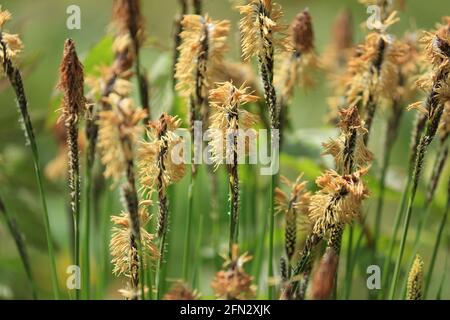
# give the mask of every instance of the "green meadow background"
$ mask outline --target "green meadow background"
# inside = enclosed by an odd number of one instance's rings
[[[29,99],[29,108],[35,129],[43,167],[58,153],[58,146],[51,129],[56,118],[57,100],[55,89],[64,40],[69,37],[75,40],[80,57],[84,59],[86,71],[95,73],[94,63],[111,61],[110,40],[106,37],[111,16],[111,1],[65,0],[3,0],[0,5],[12,13],[14,18],[6,27],[11,33],[19,33],[25,46],[22,56],[25,88]],[[31,264],[41,298],[51,298],[51,284],[41,207],[30,154],[20,127],[13,93],[3,77],[0,82],[0,193],[8,210],[15,218],[25,237],[30,255]],[[306,92],[298,89],[290,109],[292,129],[288,136],[281,157],[281,173],[292,179],[303,171],[310,187],[314,191],[314,180],[323,169],[331,166],[331,159],[321,156],[321,143],[338,132],[324,121],[327,110],[326,98],[332,94],[324,74],[317,74],[318,85]],[[206,168],[202,168],[195,188],[194,211],[194,238],[190,246],[194,255],[190,261],[191,281],[205,297],[212,297],[210,282],[222,262],[219,254],[225,252],[228,244],[227,179],[223,169],[217,171],[217,186],[219,191],[218,216],[211,213],[211,185]],[[142,64],[147,68],[151,87],[151,108],[153,118],[165,111],[177,110],[184,121],[185,104],[179,99],[173,97],[170,86],[173,21],[179,9],[176,0],[142,0],[149,43],[142,49]],[[240,167],[241,187],[241,247],[255,256],[254,262],[250,262],[247,267],[248,272],[261,279],[258,297],[265,298],[268,242],[259,241],[267,228],[266,213],[268,206],[267,192],[269,177],[259,175],[257,167]],[[382,264],[383,255],[386,251],[406,173],[411,125],[414,113],[406,112],[393,153],[387,180],[388,185],[380,241],[380,259],[374,262],[371,253],[364,241],[354,271],[351,298],[365,299],[370,296],[366,284],[366,267],[372,264]],[[92,283],[95,290],[94,298],[119,299],[117,290],[125,285],[126,279],[112,277],[104,245],[109,239],[109,214],[119,214],[121,209],[118,192],[110,189],[106,180],[105,192],[98,192],[98,206],[93,214],[92,239]],[[284,21],[288,23],[300,11],[308,7],[313,18],[317,54],[323,53],[332,36],[331,28],[335,17],[340,10],[349,9],[353,15],[354,43],[364,40],[365,32],[360,26],[367,20],[366,8],[355,0],[279,0],[285,11]],[[69,229],[70,218],[67,208],[67,188],[65,180],[58,182],[45,181],[49,205],[51,225],[57,250],[57,263],[60,285],[67,298],[70,293],[65,289],[66,267],[71,264]],[[181,182],[170,190],[170,231],[167,263],[169,282],[180,278],[183,252],[189,178],[187,175]],[[31,297],[27,280],[14,244],[2,219],[0,225],[0,299],[27,299]],[[450,2],[439,0],[406,0],[406,10],[400,13],[401,21],[389,30],[398,37],[411,28],[430,29],[445,15],[450,15]],[[450,166],[447,162],[419,249],[427,268],[439,222],[444,210]],[[372,197],[365,203],[364,212],[368,214],[368,225],[373,227],[378,184],[377,179],[384,138],[385,114],[378,113],[370,146],[376,157],[369,180]],[[237,23],[240,17],[227,0],[204,0],[204,11],[215,19],[228,19],[232,22],[229,59],[239,60]],[[415,227],[422,210],[425,187],[434,162],[435,152],[434,144],[426,158],[426,166],[412,220],[402,271],[401,284],[407,271]],[[441,245],[430,290],[430,297],[435,296],[444,274],[450,270],[445,262],[450,250],[448,223]],[[67,30],[66,25],[66,7],[73,4],[81,7],[81,30]],[[283,252],[283,226],[281,216],[277,216],[275,240],[275,262]],[[450,299],[450,275],[447,275],[441,298]],[[347,233],[345,234],[342,258],[346,252]],[[345,259],[341,259],[341,270],[345,268]],[[342,296],[338,287],[338,299]],[[356,226],[357,235],[361,230]]]

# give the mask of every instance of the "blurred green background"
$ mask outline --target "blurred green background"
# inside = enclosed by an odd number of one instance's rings
[[[78,54],[83,58],[88,56],[92,50],[106,35],[111,16],[111,1],[65,0],[2,0],[2,8],[12,12],[14,19],[5,27],[12,33],[19,33],[25,45],[23,53],[25,86],[29,101],[29,108],[36,133],[43,167],[55,156],[58,148],[48,118],[55,119],[54,95],[64,40],[69,37],[76,41]],[[0,192],[10,213],[15,216],[28,244],[32,266],[42,298],[52,296],[41,209],[29,150],[25,146],[24,138],[20,128],[13,93],[3,78],[0,82]],[[332,94],[324,76],[318,74],[318,85],[307,92],[297,91],[290,112],[293,128],[282,156],[282,173],[293,179],[303,170],[311,186],[322,166],[330,166],[330,159],[320,158],[320,144],[337,133],[324,121],[327,110],[326,98]],[[151,83],[152,109],[153,117],[170,108],[174,101],[169,89],[173,23],[175,16],[179,9],[175,0],[142,1],[149,43],[142,51],[142,64],[148,69]],[[348,9],[353,13],[354,43],[364,40],[365,32],[360,26],[367,18],[366,8],[355,0],[328,1],[324,0],[278,0],[285,12],[284,22],[288,23],[301,10],[308,6],[313,19],[318,54],[322,54],[330,40],[333,21],[340,9]],[[383,218],[381,249],[385,248],[392,230],[393,221],[405,177],[410,131],[414,112],[408,112],[403,120],[400,135],[395,145],[388,177],[388,192]],[[267,186],[268,178],[258,176],[250,168],[242,168],[241,175],[243,182],[242,207],[254,205],[255,211],[251,218],[242,216],[242,236],[244,249],[255,255],[258,234],[263,230],[266,202],[264,191]],[[26,279],[14,244],[4,224],[0,224],[0,298],[31,298]],[[61,285],[65,283],[65,269],[70,263],[68,228],[69,223],[66,207],[66,188],[64,182],[54,183],[46,181],[51,223],[58,251],[58,269]],[[203,172],[201,181],[196,187],[195,209],[205,214],[201,255],[204,266],[196,277],[197,288],[206,296],[211,294],[209,283],[221,262],[212,243],[209,215],[210,191],[208,179]],[[445,14],[450,15],[450,2],[439,0],[406,0],[406,10],[400,13],[401,21],[389,30],[398,37],[410,28],[431,29]],[[181,260],[183,248],[187,177],[172,192],[171,232],[168,262],[170,279],[177,279],[181,274]],[[450,169],[448,163],[432,208],[432,217],[426,227],[419,251],[427,264],[445,201],[445,191]],[[215,19],[229,19],[232,23],[229,59],[238,60],[238,15],[227,0],[204,0],[204,11]],[[367,299],[365,268],[372,263],[369,253],[362,253],[354,275],[352,298]],[[223,214],[218,225],[222,236],[218,245],[225,250],[227,243],[226,191],[227,183],[224,173],[219,171],[220,210]],[[450,244],[446,235],[438,257],[431,292],[436,291],[445,270],[445,259],[449,252]],[[370,148],[380,160],[383,142],[385,119],[383,114],[378,114]],[[81,30],[67,30],[66,25],[66,7],[73,4],[81,7]],[[372,169],[371,183],[373,196],[364,207],[369,213],[369,225],[373,225],[371,213],[375,210],[376,190],[376,178],[379,167],[376,159]],[[117,298],[117,289],[124,285],[125,279],[114,280],[112,276],[102,274],[108,282],[105,298]],[[101,197],[102,202],[110,205],[110,214],[118,214],[120,210],[117,194]],[[277,260],[282,252],[282,223],[280,217],[276,236]],[[423,181],[427,181],[434,158],[434,148],[428,155]],[[262,191],[256,195],[247,196],[245,189],[255,181]],[[444,287],[443,298],[450,298],[450,274]],[[415,210],[412,223],[414,228],[421,210]],[[105,273],[100,264],[94,263],[95,272]],[[423,186],[417,202],[419,209],[423,200]],[[94,242],[93,256],[97,257],[98,243]],[[405,265],[411,252],[409,245],[406,252]],[[93,232],[98,233],[100,223],[95,225]],[[266,274],[266,262],[261,271]],[[412,227],[409,238],[415,233]]]

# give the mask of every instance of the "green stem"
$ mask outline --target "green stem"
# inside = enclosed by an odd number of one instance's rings
[[[187,219],[185,227],[185,240],[184,245],[183,268],[183,279],[188,283],[188,277],[189,273],[188,262],[190,256],[191,238],[191,231],[193,207],[193,191],[195,183],[195,176],[194,172],[191,172],[191,179],[188,191],[188,202]]]
[[[411,181],[411,177],[409,174],[404,188],[400,204],[396,213],[395,218],[392,237],[391,237],[388,248],[388,254],[383,265],[382,287],[387,289],[388,285],[388,281],[390,273],[391,266],[391,262],[396,242],[397,236],[399,229],[401,220],[406,203],[406,199],[408,194]],[[380,290],[381,297],[384,298],[385,296],[386,290]]]
[[[345,283],[345,297],[348,297],[350,293],[351,283],[352,264],[353,260],[352,258],[353,242],[353,238],[354,228],[352,224],[349,229],[349,234],[347,250],[346,261]]]
[[[42,206],[44,214],[44,224],[50,263],[50,268],[51,276],[54,298],[58,300],[60,296],[56,266],[56,259],[53,246],[53,241],[49,219],[48,209],[43,184],[43,180],[40,165],[39,155],[32,124],[28,111],[28,102],[26,96],[20,71],[14,67],[12,63],[9,59],[4,59],[3,68],[8,78],[15,93],[25,132],[26,139],[32,151],[33,162]],[[3,50],[4,57],[7,57],[6,50],[6,46],[1,37],[0,40]]]
[[[156,284],[155,282],[156,290],[156,299],[159,300],[161,299],[162,289],[163,289],[164,275],[164,270],[163,266],[165,257],[166,234],[168,232],[164,232],[161,237],[160,242],[160,246],[159,251],[160,249],[160,255],[156,276]]]
[[[437,255],[441,240],[443,231],[446,225],[448,214],[450,210],[450,201],[448,201],[447,204],[446,209],[442,217],[434,246],[431,258],[429,270],[426,277],[425,286],[423,297],[426,298],[432,277],[436,260]]]
[[[274,278],[273,261],[274,237],[275,212],[274,209],[274,189],[276,185],[276,174],[272,174],[270,182],[269,199],[269,242],[268,271],[268,275],[269,279]],[[270,285],[268,287],[268,296],[269,300],[274,299],[275,291],[274,286]]]
[[[85,299],[89,300],[90,296],[90,230],[91,208],[91,204],[92,168],[90,164],[86,163],[85,170],[85,188],[84,197],[85,203],[85,219],[84,226],[83,251],[83,266],[82,270],[83,282],[82,284],[84,296]]]
[[[10,233],[15,242],[21,260],[28,280],[30,285],[33,299],[37,301],[37,291],[35,282],[32,273],[29,258],[28,252],[25,243],[24,238],[18,227],[15,219],[11,216],[9,214],[0,196],[0,211],[4,214],[6,221],[7,226]]]
[[[381,171],[379,190],[379,193],[377,201],[376,213],[375,217],[374,236],[374,243],[373,247],[374,257],[377,251],[380,232],[381,227],[382,213],[384,204],[385,188],[386,179],[387,171],[389,164],[390,154],[392,149],[386,146],[384,153]]]

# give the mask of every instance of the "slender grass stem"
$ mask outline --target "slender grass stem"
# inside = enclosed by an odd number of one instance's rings
[[[52,283],[54,298],[59,299],[60,295],[56,266],[56,257],[54,252],[52,235],[45,193],[43,185],[43,180],[40,165],[39,154],[32,124],[28,110],[28,102],[26,96],[20,71],[14,67],[10,59],[5,58],[3,64],[3,69],[15,93],[20,114],[25,133],[26,140],[30,147],[32,154],[34,168],[44,215],[44,224],[50,263],[50,268]],[[4,57],[8,57],[6,50],[7,47],[1,36],[0,41],[2,48]]]
[[[441,240],[444,228],[445,228],[447,222],[448,214],[450,210],[450,199],[448,202],[447,200],[447,205],[444,213],[441,220],[433,249],[431,258],[430,262],[430,266],[427,275],[426,274],[425,289],[423,295],[426,299],[430,284],[431,282],[437,255]]]
[[[352,265],[353,261],[352,257],[353,245],[353,240],[354,228],[352,224],[349,229],[348,243],[347,250],[346,260],[345,281],[345,296],[348,296],[350,291],[351,284],[351,280],[352,276],[351,277],[352,269]]]
[[[191,179],[188,191],[188,207],[186,220],[185,233],[184,251],[183,260],[183,279],[188,282],[189,269],[188,265],[188,261],[190,256],[191,240],[192,235],[191,234],[193,206],[193,192],[195,184],[195,176],[194,172],[191,172]]]
[[[397,236],[400,226],[401,219],[403,215],[404,210],[409,189],[411,182],[411,177],[409,174],[404,188],[401,199],[400,204],[396,213],[395,218],[392,236],[390,239],[388,247],[388,252],[387,256],[383,265],[382,288],[388,288],[388,281],[390,273],[391,267],[391,262],[395,247],[396,243]],[[387,294],[387,290],[380,290],[381,297],[385,299],[385,294]]]
[[[4,215],[8,229],[16,245],[22,263],[30,286],[33,299],[37,301],[37,291],[36,284],[33,277],[28,253],[23,236],[20,231],[17,225],[16,221],[9,213],[6,208],[0,196],[0,212]]]
[[[384,204],[386,177],[389,165],[389,161],[391,153],[392,148],[391,148],[386,145],[383,157],[381,171],[380,176],[379,189],[379,193],[377,201],[377,205],[376,209],[374,231],[374,241],[373,250],[375,256],[377,252],[379,238],[380,234],[382,215]]]
[[[82,250],[83,254],[83,264],[82,273],[83,281],[82,285],[83,289],[83,297],[89,301],[90,295],[90,230],[91,210],[92,178],[92,166],[86,162],[85,169],[85,182],[84,189],[85,218],[84,225],[83,248]]]
[[[157,270],[156,275],[156,281],[155,285],[156,289],[156,300],[160,300],[162,296],[163,284],[165,280],[164,270],[163,266],[165,263],[164,258],[165,260],[165,256],[166,236],[167,232],[165,232],[161,235],[160,242],[160,258],[159,258]]]
[[[274,208],[274,189],[276,185],[276,175],[272,175],[270,180],[269,201],[269,242],[268,265],[268,275],[269,279],[274,278],[273,260],[274,238],[275,211]],[[268,297],[270,300],[274,299],[275,291],[274,286],[268,285]]]

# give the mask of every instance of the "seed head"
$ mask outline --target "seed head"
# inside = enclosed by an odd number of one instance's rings
[[[367,166],[371,161],[373,157],[372,153],[367,149],[364,140],[364,135],[367,134],[367,130],[364,126],[364,122],[360,118],[358,110],[356,107],[350,107],[346,109],[339,110],[340,118],[339,126],[341,133],[337,139],[331,139],[327,142],[323,144],[324,150],[323,154],[328,154],[334,157],[338,172],[349,173],[353,171],[353,169],[359,169]]]
[[[11,34],[3,31],[4,26],[12,17],[11,13],[6,10],[1,10],[1,5],[0,8],[0,45],[1,43],[0,52],[0,57],[2,73],[6,70],[3,70],[3,66],[6,60],[8,60],[15,63],[18,56],[21,52],[23,48],[23,45],[21,40],[17,34]]]
[[[125,171],[127,166],[127,162],[133,160],[133,151],[132,147],[142,133],[142,127],[138,125],[146,116],[146,112],[142,109],[136,107],[132,99],[125,96],[121,96],[117,92],[113,92],[103,100],[112,108],[109,110],[103,110],[99,112],[99,118],[98,123],[99,127],[98,144],[101,154],[101,161],[106,166],[104,174],[106,178],[112,178],[115,186],[119,182]]]
[[[203,89],[207,92],[202,92],[202,96],[207,97],[208,93],[207,91],[216,72],[223,67],[223,58],[224,54],[227,50],[226,40],[230,29],[230,22],[226,20],[211,20],[208,16],[190,15],[185,15],[181,23],[183,30],[180,35],[182,42],[179,48],[180,54],[176,67],[176,71],[175,76],[178,82],[176,87],[182,96],[189,97],[196,94],[196,84],[199,71],[206,71],[201,76],[203,82]],[[203,67],[198,64],[205,64]]]
[[[248,60],[253,56],[263,56],[267,54],[275,48],[287,49],[286,34],[287,27],[279,22],[282,16],[281,8],[278,4],[274,3],[270,0],[250,0],[247,5],[237,7],[243,16],[240,22],[240,27],[242,39],[242,43],[243,59]]]
[[[63,112],[63,116],[66,126],[68,126],[76,124],[80,115],[85,112],[84,82],[83,66],[79,60],[76,52],[74,40],[67,39],[64,45],[64,49],[63,58],[60,65],[60,79],[57,87],[63,92],[63,104],[62,108]]]
[[[220,299],[233,300],[231,299],[242,300],[254,298],[256,286],[252,284],[253,278],[245,272],[243,265],[253,258],[246,253],[238,257],[238,246],[234,245],[232,249],[231,259],[226,258],[222,271],[217,272],[211,284],[213,290],[216,296]]]
[[[348,175],[341,176],[336,172],[332,170],[327,171],[316,179],[316,183],[320,190],[315,193],[311,198],[310,202],[309,213],[310,218],[314,225],[313,229],[313,233],[324,237],[329,236],[329,232],[331,227],[348,223],[360,216],[360,209],[362,201],[368,197],[368,190],[362,178],[367,172],[369,168],[365,168]]]
[[[112,235],[110,243],[110,250],[112,258],[111,261],[114,267],[112,272],[117,276],[123,274],[130,277],[130,267],[131,257],[135,254],[134,250],[137,250],[132,246],[130,244],[130,238],[132,233],[131,226],[130,217],[128,213],[122,212],[121,216],[112,216],[111,220],[114,224],[112,231]],[[139,218],[140,220],[140,231],[142,250],[144,257],[144,267],[148,261],[152,262],[157,260],[159,256],[159,249],[153,244],[154,236],[148,232],[145,227],[149,220],[149,217],[145,210],[140,210]]]
[[[198,300],[200,297],[199,293],[195,290],[191,290],[186,284],[180,281],[176,281],[173,285],[169,292],[165,294],[164,298],[162,299],[167,300]]]
[[[247,103],[256,102],[259,98],[248,93],[248,88],[243,86],[237,88],[230,82],[220,83],[216,89],[211,90],[209,98],[213,113],[210,119],[210,127],[212,135],[209,144],[212,155],[212,159],[216,166],[221,164],[236,151],[237,155],[242,155],[248,152],[249,145],[252,141],[247,140],[240,144],[233,143],[234,137],[239,138],[239,129],[244,131],[250,129],[257,121],[257,117],[240,107]]]
[[[423,261],[420,255],[417,254],[409,273],[407,285],[407,300],[421,300],[422,298],[423,275]]]
[[[140,183],[144,192],[152,192],[158,188],[158,177],[161,177],[161,183],[160,188],[166,189],[170,184],[178,182],[185,174],[185,165],[183,156],[182,141],[181,137],[174,132],[180,126],[180,121],[177,117],[173,117],[164,113],[159,119],[151,122],[147,133],[149,141],[141,141],[138,150],[138,166]]]
[[[314,35],[312,23],[312,19],[309,13],[308,9],[306,9],[300,13],[296,15],[291,25],[291,34],[294,47],[298,55],[304,54],[314,50]]]

